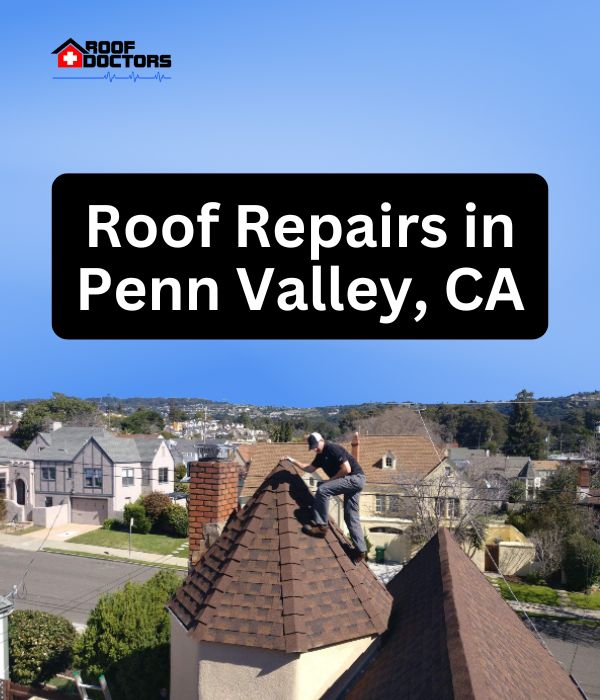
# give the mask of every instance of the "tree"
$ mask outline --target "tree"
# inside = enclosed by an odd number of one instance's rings
[[[187,412],[179,407],[173,402],[169,404],[169,411],[168,418],[170,423],[181,422],[187,420]]]
[[[127,583],[122,590],[102,596],[89,617],[86,630],[76,643],[74,657],[75,668],[82,668],[86,679],[96,681],[99,674],[105,673],[114,700],[150,700],[161,698],[161,689],[169,687],[169,616],[164,606],[182,582],[174,572],[162,571],[144,584]]]
[[[38,686],[69,667],[71,662],[72,652],[76,637],[75,629],[69,621],[62,617],[44,612],[29,610],[15,610],[9,618],[9,662],[11,679],[21,684]]]
[[[272,428],[270,432],[270,437],[273,442],[290,442],[292,438],[292,429],[291,425],[289,421],[283,421],[283,422],[275,424]]]
[[[525,500],[526,493],[526,489],[525,484],[522,480],[517,479],[513,479],[508,485],[507,494],[507,499],[509,503],[518,503]]]
[[[173,503],[162,512],[159,522],[159,527],[161,531],[168,535],[176,537],[185,537],[188,535],[189,521],[187,508]]]
[[[532,459],[540,459],[543,452],[543,434],[536,421],[530,404],[522,402],[532,401],[533,393],[522,390],[516,396],[517,403],[513,405],[507,428],[507,439],[504,445],[504,453],[510,455],[519,455],[528,456]]]
[[[600,577],[600,545],[582,534],[575,534],[566,540],[563,564],[569,590],[579,591],[587,589],[598,581]]]
[[[96,404],[73,397],[69,397],[60,393],[53,393],[52,398],[31,404],[25,411],[13,436],[14,441],[25,450],[38,433],[48,428],[52,421],[60,421],[66,426],[92,426],[101,424],[101,417]]]
[[[505,484],[499,483],[491,486],[485,479],[473,484],[466,481],[452,470],[442,466],[438,472],[415,482],[407,491],[411,498],[411,507],[413,511],[413,521],[409,529],[412,540],[417,544],[424,544],[435,535],[441,525],[447,525],[454,531],[456,539],[461,542],[467,541],[477,549],[484,540],[485,530],[485,516],[498,510],[507,497]]]
[[[142,497],[142,502],[146,512],[146,514],[152,523],[152,527],[156,526],[162,514],[172,503],[170,498],[167,494],[160,492],[152,492]]]
[[[134,412],[121,420],[121,430],[126,433],[135,434],[143,434],[158,433],[164,429],[164,420],[162,416],[158,411],[144,407],[140,407]]]
[[[6,511],[7,513],[5,499],[4,495],[0,495],[0,523],[4,521],[6,517]]]
[[[555,574],[560,570],[563,557],[564,547],[564,539],[563,534],[559,527],[554,526],[544,530],[539,530],[533,533],[530,537],[535,546],[536,552],[536,559],[538,563],[538,573],[546,582]]]
[[[123,513],[123,524],[129,529],[130,522],[133,517],[133,532],[140,534],[145,534],[149,533],[152,527],[152,522],[147,514],[143,502],[136,502],[125,505]]]

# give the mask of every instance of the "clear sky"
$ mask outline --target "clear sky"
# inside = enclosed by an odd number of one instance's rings
[[[370,401],[460,401],[510,398],[523,387],[545,396],[597,388],[599,340],[597,276],[600,253],[597,207],[600,116],[598,90],[600,4],[595,1],[419,2],[213,2],[197,2],[12,3],[3,10],[2,171],[2,245],[0,255],[0,316],[2,329],[0,399],[47,396],[54,390],[76,395],[204,396],[210,399],[303,406]],[[226,341],[64,341],[53,335],[50,317],[50,189],[53,179],[62,172],[538,172],[548,180],[550,195],[550,320],[548,334],[536,341]],[[52,50],[70,36],[81,42],[91,39],[134,39],[139,49],[173,53],[172,81],[162,82],[53,81],[56,70]]]

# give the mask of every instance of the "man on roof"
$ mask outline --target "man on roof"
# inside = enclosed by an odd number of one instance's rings
[[[311,464],[301,462],[289,456],[288,460],[308,473],[312,473],[321,467],[330,480],[319,483],[314,502],[314,520],[302,527],[303,532],[314,537],[324,537],[327,531],[327,527],[330,496],[344,495],[344,519],[355,546],[352,556],[353,560],[367,559],[367,550],[359,515],[359,498],[366,481],[365,474],[356,459],[340,445],[325,441],[321,434],[314,432],[307,437],[308,449],[317,453]]]

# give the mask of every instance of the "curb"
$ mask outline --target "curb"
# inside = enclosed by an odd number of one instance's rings
[[[120,563],[126,563],[149,567],[175,570],[182,571],[187,571],[187,567],[176,564],[170,564],[162,562],[152,562],[145,560],[140,560],[131,558],[99,554],[76,550],[66,550],[50,547],[44,547],[41,551],[60,555],[109,561],[114,561]]]

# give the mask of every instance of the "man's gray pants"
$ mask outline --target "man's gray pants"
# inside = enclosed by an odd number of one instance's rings
[[[328,520],[329,499],[331,496],[344,495],[344,519],[356,548],[363,553],[367,550],[359,515],[359,501],[360,493],[365,484],[366,478],[361,474],[351,475],[323,482],[318,485],[314,503],[314,518],[316,523],[322,525],[327,524]]]

